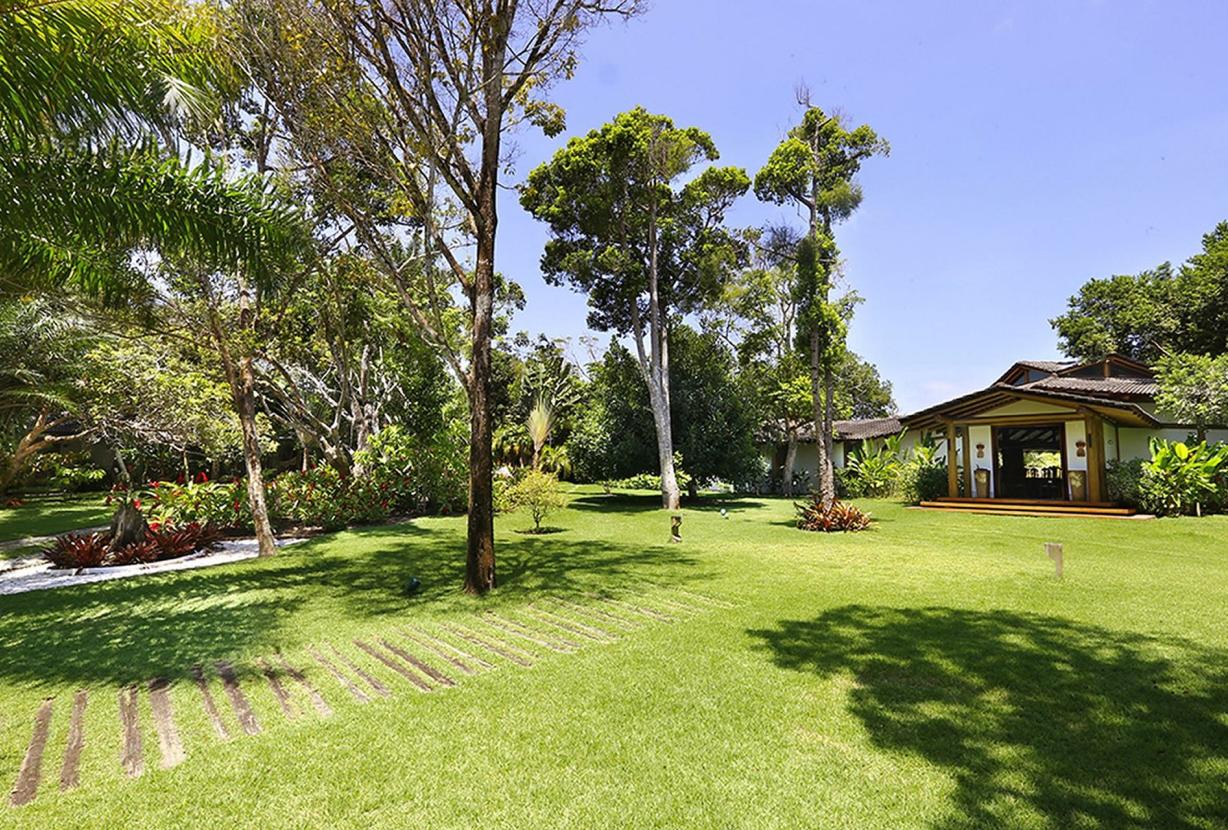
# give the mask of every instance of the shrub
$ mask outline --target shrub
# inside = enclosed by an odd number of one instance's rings
[[[110,553],[109,537],[101,532],[88,534],[67,534],[56,538],[43,552],[42,556],[56,568],[65,569],[75,569],[98,567],[104,565]]]
[[[870,516],[853,505],[835,501],[824,511],[821,501],[816,495],[807,501],[796,504],[797,514],[797,527],[804,530],[823,532],[854,532],[869,529],[871,522]]]
[[[1144,509],[1159,515],[1178,515],[1201,512],[1204,504],[1218,505],[1224,500],[1224,473],[1228,471],[1228,443],[1210,447],[1204,442],[1191,446],[1181,442],[1171,442],[1153,438],[1151,442],[1152,459],[1144,464],[1140,487],[1140,500]]]
[[[914,504],[939,498],[947,495],[947,472],[945,464],[938,461],[913,458],[900,469],[899,490],[902,497],[907,503]]]
[[[559,491],[557,478],[554,474],[535,470],[529,470],[507,488],[502,495],[501,501],[507,509],[527,508],[534,521],[533,533],[541,533],[541,521],[551,513],[564,507],[567,503],[564,497]]]
[[[340,529],[352,524],[372,523],[387,520],[392,508],[394,495],[386,487],[383,491],[370,477],[343,476],[334,468],[322,464],[309,470],[282,473],[270,482],[267,488],[270,516],[280,523],[304,526],[316,526],[331,530]]]
[[[1141,488],[1144,466],[1144,461],[1140,459],[1132,459],[1124,461],[1113,460],[1108,463],[1106,471],[1106,482],[1109,500],[1133,507],[1141,507]]]
[[[876,448],[869,440],[863,440],[860,447],[848,457],[847,468],[853,476],[860,480],[861,488],[866,496],[879,498],[891,495],[897,487],[901,464],[898,456],[899,446],[899,436],[892,436]]]
[[[864,498],[867,494],[864,480],[848,467],[841,467],[834,470],[835,477],[836,493],[839,498],[846,499]],[[795,475],[795,492],[798,492],[796,479]],[[808,474],[806,478],[808,484],[809,478]]]
[[[420,512],[429,508],[455,510],[463,507],[467,500],[467,437],[463,434],[464,422],[458,421],[451,427],[428,440],[413,435],[396,425],[385,428],[371,438],[367,448],[355,453],[355,466],[389,504],[393,512]]]
[[[136,494],[134,502],[151,523],[180,527],[193,523],[221,528],[250,528],[252,521],[245,480],[237,478],[228,482],[210,482],[202,472],[195,480],[181,483],[166,481],[151,482],[148,487]]]

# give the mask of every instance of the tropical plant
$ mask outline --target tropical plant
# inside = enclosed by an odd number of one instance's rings
[[[902,465],[899,455],[902,433],[890,436],[882,442],[876,445],[871,440],[863,440],[858,450],[852,453],[847,463],[849,469],[856,478],[860,479],[865,495],[875,498],[887,497],[896,490]]]
[[[899,478],[899,488],[904,501],[914,504],[939,498],[947,494],[948,483],[946,466],[943,460],[938,457],[938,446],[931,433],[923,433],[915,443],[908,459],[901,467]]]
[[[566,499],[559,490],[558,478],[553,474],[534,469],[527,471],[507,489],[504,495],[504,502],[508,509],[526,509],[530,514],[534,523],[533,534],[542,532],[541,522],[551,513],[563,508],[566,504]]]
[[[43,552],[43,556],[54,568],[65,569],[77,569],[99,567],[103,565],[110,554],[110,540],[106,534],[98,533],[88,534],[68,534],[57,537]]]
[[[1151,460],[1143,465],[1143,475],[1140,485],[1140,500],[1145,510],[1161,515],[1201,514],[1204,503],[1217,501],[1225,485],[1223,478],[1228,468],[1228,443],[1212,447],[1203,442],[1195,445],[1152,438],[1150,444]]]
[[[1124,460],[1111,459],[1106,466],[1106,484],[1110,501],[1133,507],[1141,507],[1141,487],[1145,464],[1145,460],[1136,458]]]
[[[795,504],[797,512],[797,527],[802,530],[821,532],[855,532],[868,529],[872,523],[870,515],[851,504],[835,501],[825,506],[821,494],[813,494],[808,501]]]
[[[533,447],[533,453],[532,466],[536,469],[540,469],[540,465],[542,448],[546,445],[554,428],[555,422],[554,409],[544,398],[539,397],[535,402],[526,420],[525,426]]]

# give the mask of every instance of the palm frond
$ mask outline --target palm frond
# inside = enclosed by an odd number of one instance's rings
[[[208,91],[224,81],[233,70],[212,59],[208,45],[217,35],[204,5],[170,0],[0,0],[0,133],[12,141],[35,142],[68,136],[80,137],[137,132],[151,125],[167,124],[186,115],[205,116],[216,108]]]
[[[92,294],[126,296],[141,284],[127,264],[130,251],[141,248],[154,249],[164,257],[188,259],[217,270],[244,270],[254,282],[272,291],[285,262],[309,250],[297,210],[279,198],[268,182],[256,176],[230,179],[204,163],[191,168],[147,144],[133,149],[114,144],[100,150],[61,149],[43,154],[20,154],[6,159],[0,171],[0,272],[16,283],[8,288],[35,291],[69,284]]]

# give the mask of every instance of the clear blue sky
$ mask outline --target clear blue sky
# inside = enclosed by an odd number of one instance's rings
[[[860,177],[866,197],[858,214],[836,232],[850,283],[865,297],[850,332],[851,347],[879,366],[906,412],[992,382],[1014,359],[1056,357],[1057,341],[1047,322],[1086,278],[1136,271],[1193,254],[1203,233],[1228,216],[1228,2],[817,2],[813,0],[658,0],[640,19],[599,29],[588,37],[576,78],[557,87],[553,97],[568,110],[568,132],[556,139],[519,133],[515,182],[572,136],[587,131],[637,104],[711,132],[725,162],[755,172],[798,115],[793,90],[801,80],[809,85],[815,103],[871,125],[893,145],[890,158],[870,160]],[[543,283],[537,264],[546,233],[507,195],[501,214],[497,265],[525,287],[528,303],[513,328],[575,338],[586,333],[584,297]],[[731,219],[741,226],[797,216],[746,196]]]

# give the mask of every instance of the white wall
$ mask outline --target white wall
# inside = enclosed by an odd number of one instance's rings
[[[970,449],[972,456],[971,460],[973,473],[972,480],[974,490],[976,486],[975,471],[979,469],[989,470],[989,494],[975,492],[976,497],[992,496],[995,486],[993,471],[996,461],[993,457],[992,428],[986,424],[968,427]],[[977,444],[983,445],[983,455],[978,457]]]

